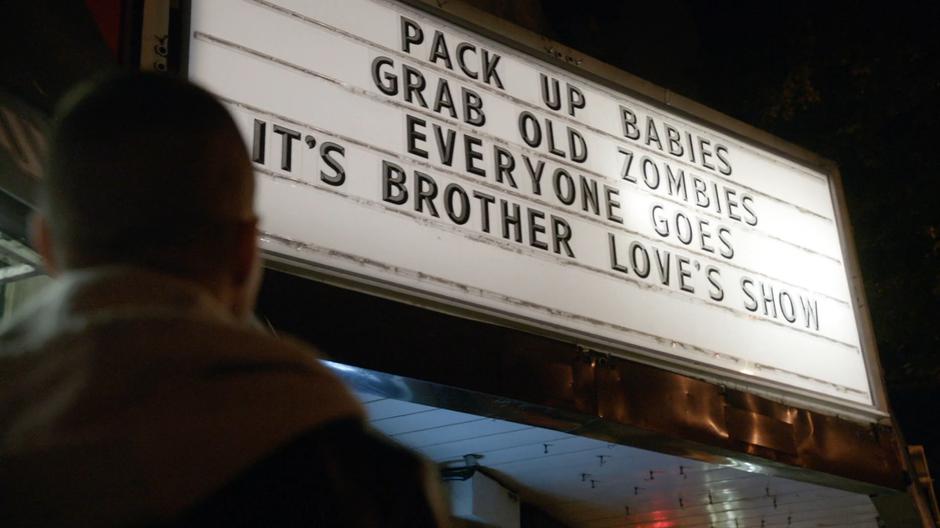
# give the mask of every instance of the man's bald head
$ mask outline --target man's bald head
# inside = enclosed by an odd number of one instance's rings
[[[253,230],[253,175],[245,146],[229,113],[212,95],[178,78],[152,74],[123,74],[78,88],[65,98],[55,122],[44,185],[43,208],[51,228],[54,252],[59,268],[69,269],[111,264],[129,264],[177,274],[203,277],[225,269],[240,226],[250,223]]]

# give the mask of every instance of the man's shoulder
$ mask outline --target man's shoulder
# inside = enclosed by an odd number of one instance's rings
[[[337,420],[304,432],[254,464],[220,489],[188,510],[174,525],[191,526],[210,524],[230,524],[240,526],[280,525],[351,526],[439,526],[445,508],[439,503],[435,470],[427,461],[403,447],[371,431],[358,420]]]
[[[260,325],[237,319],[201,289],[187,282],[156,274],[120,269],[78,272],[57,280],[16,314],[0,323],[0,343],[7,356],[21,356],[50,349],[66,350],[91,344],[101,351],[129,346],[145,350],[161,346],[201,350],[225,349],[230,350],[270,350],[289,355],[299,353],[309,355],[314,351],[311,346],[289,337],[273,336]]]

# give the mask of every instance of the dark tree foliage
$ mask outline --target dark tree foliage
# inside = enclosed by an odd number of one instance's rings
[[[892,405],[909,442],[926,444],[935,471],[940,471],[940,165],[940,43],[935,27],[940,17],[940,3],[901,4],[797,1],[776,3],[666,1],[656,2],[575,2],[552,0],[513,2],[492,0],[479,3],[482,7],[593,56],[694,99],[836,161],[841,167],[870,307]]]

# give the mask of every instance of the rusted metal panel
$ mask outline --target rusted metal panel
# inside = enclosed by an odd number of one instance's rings
[[[758,413],[731,407],[727,407],[725,415],[728,432],[730,438],[746,444],[769,449],[788,455],[798,455],[794,435],[794,430],[792,425]]]
[[[727,439],[727,433],[724,423],[724,403],[709,383],[677,375],[649,366],[632,363],[616,358],[609,358],[607,367],[597,369],[599,405],[598,415],[608,420],[657,431],[672,431],[677,435],[692,440],[701,441],[716,438]]]
[[[864,481],[875,481],[886,476],[895,475],[894,487],[902,489],[905,484],[905,473],[896,452],[898,439],[893,429],[885,426],[864,426],[833,417],[806,412],[800,412],[798,420],[795,422],[801,465],[827,472],[835,471],[849,478]]]

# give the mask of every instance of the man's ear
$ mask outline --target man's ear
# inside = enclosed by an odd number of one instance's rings
[[[51,276],[57,275],[59,271],[59,264],[54,249],[51,227],[46,219],[41,213],[35,212],[30,215],[29,221],[30,241],[34,249],[39,253],[43,260],[46,273]]]
[[[258,244],[257,220],[253,219],[239,224],[237,232],[234,276],[233,278],[236,284],[241,285],[255,281],[260,258]]]
[[[238,227],[234,259],[234,267],[230,276],[232,290],[231,307],[232,313],[240,319],[250,319],[254,309],[261,280],[261,263],[256,220],[241,223]]]

